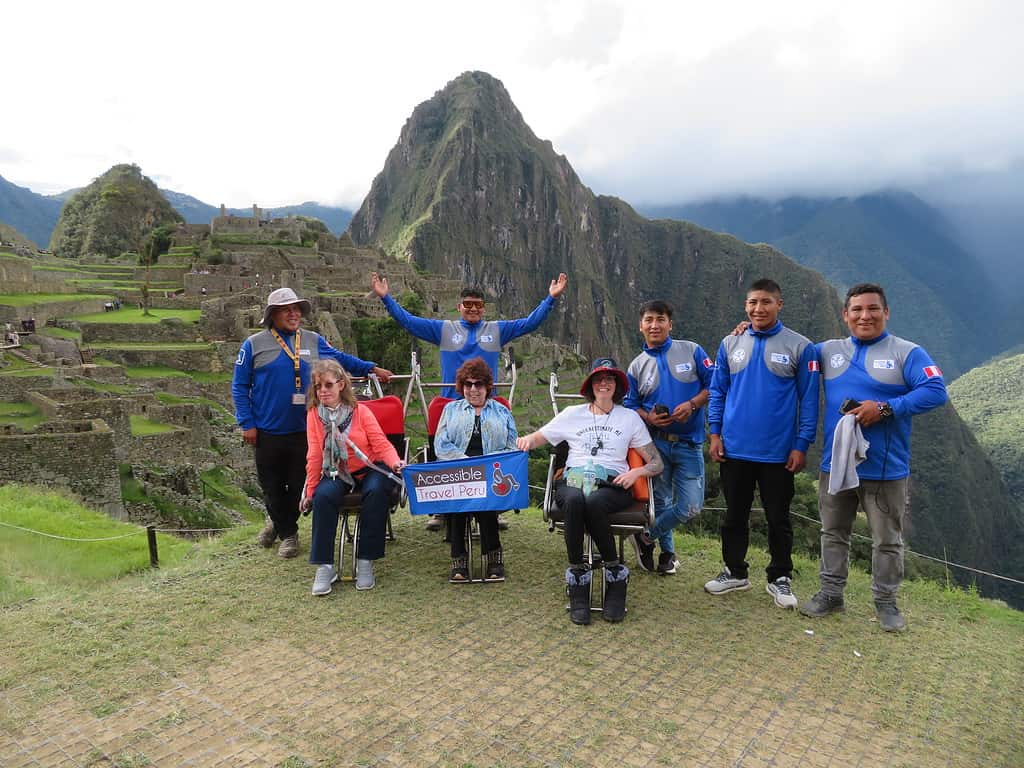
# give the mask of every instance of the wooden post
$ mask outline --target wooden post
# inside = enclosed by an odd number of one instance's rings
[[[159,568],[158,553],[155,527],[152,525],[147,525],[147,536],[151,567],[155,568]]]

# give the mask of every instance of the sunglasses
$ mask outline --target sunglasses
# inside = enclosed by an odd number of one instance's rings
[[[486,389],[487,387],[486,383],[482,381],[465,381],[463,385],[465,389],[473,389],[477,388],[482,389]]]
[[[319,381],[316,385],[316,389],[333,389],[341,383],[338,381],[331,382],[325,381]]]
[[[464,308],[469,309],[483,309],[486,303],[482,300],[464,299],[461,303]]]

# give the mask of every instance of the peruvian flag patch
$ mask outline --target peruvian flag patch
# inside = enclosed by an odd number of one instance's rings
[[[819,367],[819,362],[816,360],[812,360],[808,362],[807,368],[809,372],[819,372],[820,368]]]
[[[715,366],[712,360],[708,357],[703,359],[703,364],[706,369],[713,369]]]
[[[933,365],[931,366],[925,366],[923,369],[925,375],[930,378],[935,377],[942,377],[942,372],[938,366]]]

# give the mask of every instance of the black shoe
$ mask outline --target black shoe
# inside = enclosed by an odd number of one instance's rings
[[[814,618],[821,618],[831,614],[845,611],[844,600],[842,596],[831,596],[819,591],[807,602],[799,607],[799,611],[802,615]]]
[[[632,539],[639,566],[643,571],[652,572],[655,570],[654,557],[654,544],[645,544],[642,533],[632,535]]]
[[[468,559],[466,555],[453,558],[449,579],[449,583],[469,583],[469,578]]]
[[[566,590],[570,603],[569,608],[570,618],[573,623],[579,625],[588,625],[591,621],[590,596],[590,587],[591,571],[584,568],[569,568],[566,574],[567,585]]]
[[[674,552],[660,552],[657,568],[657,573],[664,575],[672,575],[676,573],[679,562],[676,557]]]
[[[901,632],[906,630],[906,623],[895,602],[885,602],[875,601],[876,615],[882,629],[887,632]]]
[[[498,527],[500,531],[505,531],[509,529],[509,523],[502,513],[498,513],[497,519]]]
[[[626,612],[626,598],[628,579],[628,569],[622,565],[606,567],[605,574],[606,578],[604,602],[602,616],[607,622],[622,622]]]
[[[441,530],[444,520],[442,515],[431,515],[426,524],[426,530],[434,532]]]
[[[487,553],[486,558],[485,581],[492,582],[499,582],[505,580],[505,571],[503,563],[503,552],[500,548],[491,552]]]

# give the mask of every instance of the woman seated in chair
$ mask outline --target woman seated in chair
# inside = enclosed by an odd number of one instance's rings
[[[491,369],[481,357],[465,361],[456,372],[455,388],[464,398],[448,403],[442,412],[434,442],[435,452],[439,460],[450,460],[516,449],[517,430],[511,413],[505,406],[492,399],[493,379]],[[502,581],[505,577],[503,554],[499,536],[498,511],[475,512],[479,527],[481,548],[486,557],[485,581]],[[469,573],[465,537],[469,513],[449,515],[452,563],[449,581],[453,583],[463,583],[469,580]]]
[[[620,405],[628,389],[627,377],[611,358],[600,358],[594,362],[591,372],[583,382],[580,393],[589,403],[566,408],[538,431],[518,439],[517,446],[525,452],[547,443],[554,445],[566,440],[569,450],[564,474],[555,487],[555,502],[564,515],[564,534],[569,563],[566,578],[571,620],[577,624],[590,624],[590,571],[583,552],[584,533],[589,534],[600,553],[605,566],[605,599],[602,615],[606,621],[617,622],[624,618],[629,569],[619,559],[608,516],[631,505],[634,501],[630,490],[636,481],[662,472],[662,461],[646,427],[636,412]],[[627,462],[629,448],[635,448],[644,459],[645,465],[632,469]]]
[[[368,590],[375,586],[373,561],[384,557],[387,519],[392,480],[366,464],[355,449],[374,462],[399,473],[404,464],[369,408],[357,402],[349,376],[336,360],[321,360],[314,365],[307,401],[307,442],[306,483],[301,505],[303,512],[313,509],[310,563],[317,565],[312,591],[314,595],[328,595],[339,577],[333,564],[339,510],[347,493],[360,492],[359,532],[356,556],[356,590]]]

